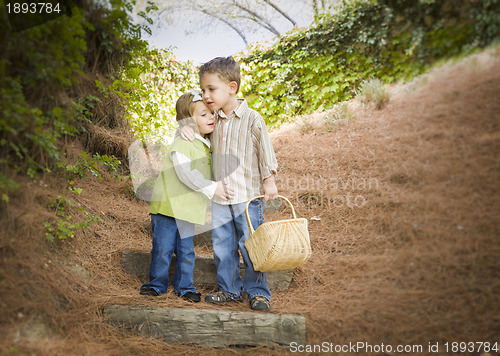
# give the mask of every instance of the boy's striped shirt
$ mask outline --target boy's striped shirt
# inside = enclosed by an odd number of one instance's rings
[[[277,163],[273,147],[263,118],[254,110],[249,108],[245,99],[237,99],[241,103],[227,118],[222,110],[218,110],[214,130],[211,136],[212,146],[212,171],[214,180],[218,181],[224,178],[226,183],[235,190],[235,198],[229,201],[224,201],[215,195],[213,201],[220,204],[235,204],[245,202],[254,197],[262,194],[262,184],[264,179],[277,172]]]

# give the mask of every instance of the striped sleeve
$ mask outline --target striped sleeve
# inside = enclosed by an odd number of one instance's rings
[[[258,115],[253,124],[252,129],[252,134],[256,148],[256,152],[258,157],[259,167],[260,172],[262,181],[269,177],[273,174],[276,174],[278,165],[276,159],[274,150],[264,121],[262,117]]]

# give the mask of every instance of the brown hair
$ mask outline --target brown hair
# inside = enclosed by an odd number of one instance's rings
[[[199,133],[198,125],[197,125],[196,121],[193,116],[195,102],[193,100],[194,95],[190,93],[183,93],[179,98],[176,103],[176,120],[178,123],[179,127],[184,126],[190,126],[194,129],[195,133]]]
[[[199,69],[199,77],[207,73],[213,73],[217,74],[220,78],[229,82],[233,81],[237,83],[237,88],[236,92],[239,92],[241,77],[239,64],[235,61],[233,57],[229,56],[230,57],[217,57],[202,65]]]

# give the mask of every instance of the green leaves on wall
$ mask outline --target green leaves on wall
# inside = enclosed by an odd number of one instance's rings
[[[309,28],[295,30],[268,49],[257,47],[241,59],[244,76],[242,91],[252,106],[262,114],[269,125],[276,125],[296,115],[332,107],[336,102],[346,100],[353,96],[357,87],[364,79],[377,78],[386,83],[409,78],[423,71],[436,60],[470,52],[479,46],[486,46],[500,36],[500,0],[475,1],[459,0],[434,1],[430,0],[378,0],[366,1],[358,0],[349,2],[344,1],[334,14],[324,16]]]

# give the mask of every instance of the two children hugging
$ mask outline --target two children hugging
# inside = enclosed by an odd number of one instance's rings
[[[204,224],[208,200],[212,199],[212,240],[217,276],[218,292],[204,296],[206,302],[218,304],[242,302],[245,292],[252,310],[270,310],[271,294],[268,287],[266,273],[255,271],[244,244],[250,235],[245,214],[245,208],[247,201],[258,195],[264,195],[266,200],[276,199],[278,195],[275,179],[277,168],[276,158],[264,120],[255,110],[249,108],[246,100],[237,98],[240,85],[240,71],[238,63],[231,57],[218,57],[199,67],[199,77],[202,94],[185,94],[179,98],[176,107],[178,121],[186,118],[182,112],[195,118],[196,125],[179,123],[180,137],[176,138],[169,151],[164,169],[155,184],[150,208],[153,230],[153,243],[150,282],[141,286],[141,295],[159,295],[165,292],[168,284],[168,270],[172,254],[176,252],[176,265],[173,284],[177,295],[191,301],[197,302],[201,299],[193,285],[194,253],[193,241],[194,224]],[[248,211],[252,225],[255,229],[264,222],[263,211],[263,198],[254,200],[249,204]],[[191,99],[201,110],[182,110],[185,95],[190,95]],[[245,274],[243,280],[240,275],[240,252],[244,262]],[[239,163],[233,168],[230,163],[235,160]],[[209,149],[213,153],[210,161]],[[181,187],[185,190],[179,195]],[[168,195],[169,191],[178,193]],[[201,118],[204,112],[206,119]]]

